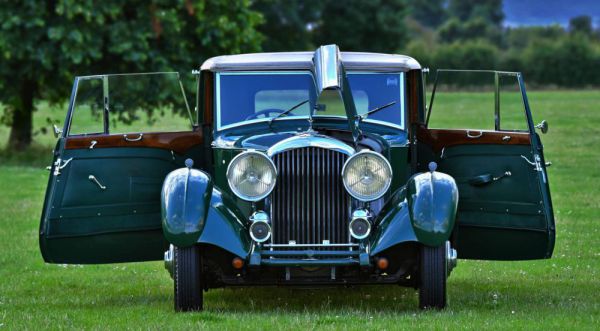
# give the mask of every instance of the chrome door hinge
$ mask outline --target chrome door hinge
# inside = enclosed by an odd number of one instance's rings
[[[73,158],[71,158],[65,161],[61,164],[62,161],[61,158],[57,158],[57,159],[54,164],[54,171],[53,175],[56,176],[60,175],[61,174],[60,170],[61,170],[65,167],[71,162]]]
[[[538,154],[534,154],[534,161],[531,161],[526,157],[522,155],[521,156],[525,161],[534,167],[534,170],[540,172],[544,183],[547,183],[547,180],[546,175],[541,163],[541,158]]]

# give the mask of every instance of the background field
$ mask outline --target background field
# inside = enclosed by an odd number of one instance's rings
[[[449,308],[442,312],[422,312],[416,309],[417,299],[416,291],[395,286],[298,290],[283,288],[232,289],[210,291],[205,297],[206,312],[175,315],[172,305],[172,283],[161,262],[92,266],[45,265],[40,255],[37,240],[38,225],[48,173],[42,168],[50,162],[54,139],[49,133],[36,135],[34,149],[16,155],[0,154],[0,241],[4,247],[0,256],[0,329],[71,328],[158,328],[193,327],[230,330],[249,329],[384,329],[415,328],[438,329],[596,329],[600,328],[600,200],[597,193],[600,182],[600,91],[549,91],[530,93],[530,101],[536,120],[547,119],[550,124],[550,133],[544,136],[546,159],[553,162],[549,175],[557,225],[556,247],[553,259],[524,262],[461,261],[449,279]],[[47,117],[64,121],[65,107],[53,108],[42,105],[35,115],[36,132],[45,125]],[[453,123],[461,123],[461,109],[448,107]],[[471,92],[468,97],[488,103],[487,96]],[[0,127],[0,141],[5,143],[8,133],[6,127]]]

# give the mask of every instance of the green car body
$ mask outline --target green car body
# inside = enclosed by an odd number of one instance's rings
[[[365,53],[341,53],[333,44],[309,53],[256,54],[218,57],[206,61],[198,74],[197,101],[198,118],[192,130],[183,132],[112,134],[108,123],[102,133],[75,135],[69,134],[80,83],[90,77],[76,78],[66,123],[56,147],[40,227],[40,247],[45,261],[52,263],[106,263],[158,260],[164,258],[167,268],[174,276],[175,250],[194,249],[200,257],[201,288],[262,285],[396,284],[423,288],[427,247],[443,252],[444,282],[458,258],[471,259],[515,260],[549,258],[554,248],[555,227],[541,141],[535,130],[520,73],[504,73],[519,80],[528,129],[525,133],[500,130],[499,115],[496,131],[428,129],[424,93],[423,70],[415,60],[405,56]],[[247,79],[242,75],[264,78],[301,73],[314,82],[310,89],[309,113],[305,116],[269,116],[269,112],[284,113],[284,109],[262,109],[256,117],[228,125],[220,109],[227,103],[221,82]],[[388,86],[399,84],[401,99],[393,102],[403,116],[392,126],[366,116],[355,89],[358,75],[393,74],[386,78]],[[389,185],[381,195],[368,201],[355,198],[349,190],[342,173],[349,160],[361,153],[373,153],[389,166],[390,178],[377,177]],[[276,178],[274,186],[261,198],[251,201],[231,188],[229,168],[247,152],[272,162]],[[319,111],[341,110],[343,115],[319,116]],[[252,230],[252,223],[265,221],[263,230]],[[259,93],[272,97],[268,88],[252,94],[258,101]],[[267,227],[269,232],[265,241],[257,239]],[[109,107],[105,105],[105,118],[109,116]],[[110,81],[106,76],[97,76],[99,80]],[[350,224],[357,218],[356,229]]]

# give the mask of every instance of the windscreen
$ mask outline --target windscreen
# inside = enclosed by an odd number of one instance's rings
[[[302,103],[303,103],[280,119],[307,118],[312,108],[314,118],[323,117],[333,117],[346,118],[345,110],[340,103],[332,103],[340,105],[327,107],[330,103],[324,102],[317,104],[316,88],[313,76],[309,71],[303,72],[265,72],[221,73],[217,74],[216,85],[216,93],[217,129],[223,129],[238,125],[271,119]],[[391,106],[365,117],[365,122],[372,122],[404,128],[404,73],[383,73],[349,72],[348,77],[354,101],[359,115],[367,113],[371,109],[390,103],[396,102]]]

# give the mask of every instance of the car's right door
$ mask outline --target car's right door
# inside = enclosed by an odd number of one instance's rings
[[[439,170],[454,177],[459,188],[459,203],[454,234],[452,239],[460,258],[477,259],[512,260],[547,258],[552,255],[555,236],[555,226],[542,145],[534,126],[521,75],[517,73],[475,72],[476,79],[466,77],[474,74],[463,71],[442,71],[437,74],[438,82],[433,91],[427,127],[422,127],[419,133],[419,142],[427,146],[430,152],[421,155],[421,163],[425,164],[428,155],[439,162]],[[458,77],[449,86],[443,87],[439,80],[448,76]]]
[[[40,247],[45,262],[87,264],[160,260],[168,246],[161,227],[160,192],[165,177],[170,171],[183,167],[185,158],[193,159],[197,168],[204,168],[203,137],[194,124],[178,73],[145,73],[76,77],[64,129],[55,149],[39,231]]]

